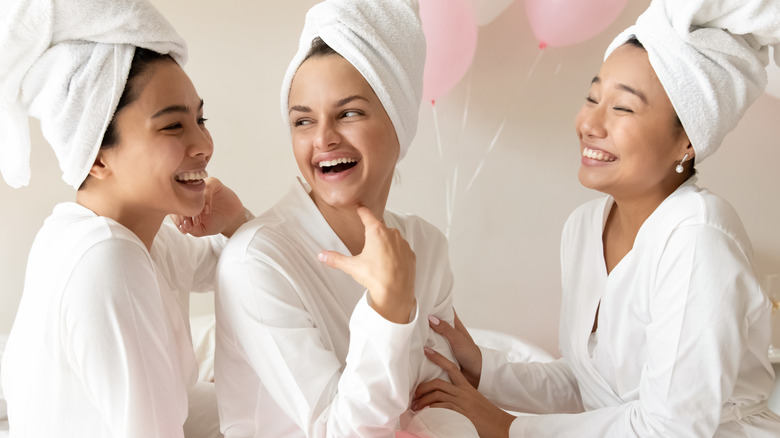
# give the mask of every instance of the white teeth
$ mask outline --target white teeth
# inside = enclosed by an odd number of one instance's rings
[[[175,176],[176,181],[186,181],[201,180],[207,178],[208,174],[206,170],[203,170],[195,172],[186,172]]]
[[[616,161],[616,157],[613,156],[602,151],[598,151],[587,148],[583,148],[582,156],[599,161],[608,162]]]
[[[352,163],[356,162],[358,160],[351,158],[339,158],[334,160],[326,161],[322,161],[318,163],[319,168],[326,167],[330,167],[335,166],[339,164]]]

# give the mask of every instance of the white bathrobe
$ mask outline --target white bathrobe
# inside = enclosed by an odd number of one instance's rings
[[[563,358],[550,364],[508,364],[498,351],[483,350],[483,373],[479,389],[501,405],[536,413],[585,412],[572,415],[546,415],[517,418],[512,425],[509,437],[569,436],[584,437],[780,437],[780,417],[767,411],[765,403],[773,388],[774,376],[768,357],[770,303],[759,286],[752,267],[752,247],[734,208],[708,191],[698,188],[693,177],[669,196],[643,224],[632,249],[607,276],[603,254],[602,230],[614,200],[608,197],[584,204],[572,214],[564,228],[562,240],[563,299],[559,340]],[[600,302],[597,333],[590,334]]]
[[[149,252],[135,234],[115,221],[101,217],[74,202],[57,205],[37,235],[29,256],[24,292],[3,358],[2,381],[7,401],[12,437],[110,438],[183,438],[183,425],[188,414],[187,391],[197,379],[197,367],[189,332],[189,292],[212,290],[218,256],[227,239],[220,237],[198,239],[182,235],[171,224],[163,224]]]
[[[221,426],[226,437],[392,437],[399,417],[406,412],[416,384],[445,374],[424,356],[423,346],[428,345],[452,359],[452,353],[445,339],[430,330],[426,316],[434,314],[447,321],[453,322],[452,295],[453,280],[449,265],[446,239],[436,228],[417,217],[385,211],[386,226],[399,229],[416,254],[416,313],[407,325],[388,322],[370,307],[365,289],[348,275],[318,262],[317,255],[323,248],[350,254],[313,203],[303,183],[296,183],[292,191],[268,212],[238,229],[224,250],[218,270],[217,327],[215,374]],[[444,436],[475,436],[475,431],[466,418],[444,409],[426,409],[413,419],[411,430],[428,433],[422,422]],[[449,429],[436,428],[440,423]]]

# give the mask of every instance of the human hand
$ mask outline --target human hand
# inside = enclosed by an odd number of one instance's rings
[[[467,380],[475,389],[478,388],[481,374],[482,362],[482,357],[481,352],[455,311],[454,328],[445,321],[441,321],[434,315],[429,315],[429,325],[435,332],[440,334],[446,338],[452,348],[454,356],[461,367],[461,372]]]
[[[428,358],[447,372],[452,383],[439,379],[435,379],[421,384],[416,388],[412,404],[412,410],[418,411],[426,407],[433,407],[449,409],[460,413],[468,418],[476,428],[481,438],[507,438],[511,424],[516,418],[496,406],[475,389],[459,370],[457,365],[432,349],[425,347],[425,353]]]
[[[387,320],[402,324],[408,323],[410,313],[415,304],[414,286],[416,262],[415,254],[397,229],[389,228],[375,217],[369,209],[361,206],[356,210],[365,228],[365,242],[362,252],[355,256],[346,256],[333,251],[322,251],[318,256],[320,261],[333,268],[341,270],[353,277],[356,281],[368,289],[372,307]]]
[[[244,223],[253,217],[245,208],[236,194],[216,178],[210,177],[205,179],[206,186],[205,193],[205,203],[201,212],[196,216],[169,215],[173,222],[182,233],[199,237],[221,233],[229,237]]]

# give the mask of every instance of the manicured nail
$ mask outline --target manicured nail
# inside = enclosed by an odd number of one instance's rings
[[[428,319],[431,323],[435,325],[439,325],[440,321],[438,318],[432,315],[430,315],[429,314]]]
[[[319,261],[324,263],[327,262],[327,254],[323,252],[319,252],[317,256],[319,260]]]
[[[424,347],[424,350],[427,355],[433,355],[435,352],[436,351],[429,347]]]

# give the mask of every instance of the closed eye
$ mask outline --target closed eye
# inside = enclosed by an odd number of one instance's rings
[[[613,109],[617,111],[629,113],[633,113],[633,110],[623,107],[613,107]]]
[[[199,117],[197,121],[198,125],[205,125],[205,122],[209,119],[207,119],[203,117]]]
[[[182,128],[182,124],[178,122],[164,127],[163,130],[174,130]]]
[[[586,96],[586,101],[593,104],[597,104],[598,102],[593,98],[589,96],[587,98]]]

